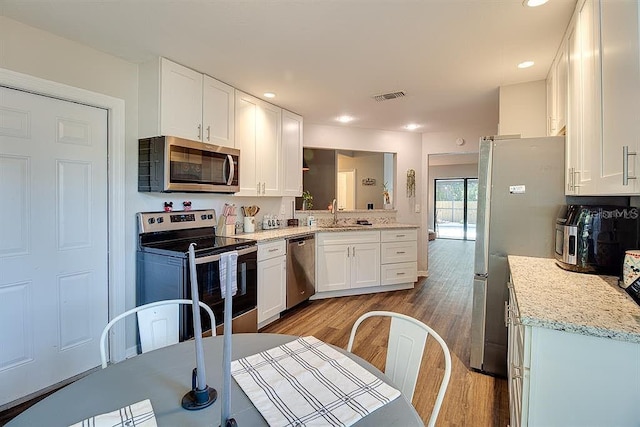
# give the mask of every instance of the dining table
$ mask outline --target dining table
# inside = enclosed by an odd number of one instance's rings
[[[221,415],[221,396],[223,381],[222,355],[223,351],[223,336],[203,338],[207,384],[217,390],[218,398],[211,406],[198,410],[185,410],[181,405],[182,397],[192,388],[192,372],[195,366],[195,346],[193,341],[187,341],[135,356],[92,373],[68,385],[40,401],[9,422],[7,427],[30,426],[69,426],[96,415],[106,413],[146,399],[150,400],[158,426],[219,426]],[[357,421],[354,426],[424,426],[423,422],[409,400],[402,394]],[[232,360],[244,358],[296,340],[301,337],[280,334],[258,333],[232,334]],[[240,427],[269,425],[236,381],[231,380],[231,415]],[[387,376],[363,359],[338,347],[330,346],[345,355],[366,370],[391,386],[397,388]]]

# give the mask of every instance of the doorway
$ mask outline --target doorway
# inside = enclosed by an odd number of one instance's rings
[[[435,179],[434,186],[434,219],[435,230],[438,238],[464,240],[476,240],[476,234],[478,189],[478,178],[448,178],[446,179]]]
[[[356,208],[355,203],[355,180],[356,170],[350,170],[348,171],[339,171],[337,174],[337,182],[338,186],[337,193],[337,199],[338,209],[343,210],[352,210]]]

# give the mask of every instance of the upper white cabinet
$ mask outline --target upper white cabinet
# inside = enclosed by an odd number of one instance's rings
[[[233,87],[188,68],[163,58],[158,58],[140,66],[139,85],[140,96],[139,119],[140,138],[161,135],[168,135],[220,145],[234,147],[234,91]]]
[[[282,151],[283,189],[283,196],[294,196],[298,197],[302,195],[302,167],[303,145],[303,117],[286,110],[282,110]]]
[[[597,174],[597,190],[599,194],[637,194],[640,190],[638,179],[627,179],[638,174],[638,156],[626,153],[636,153],[639,147],[640,131],[640,43],[638,34],[638,9],[639,5],[637,1],[614,1],[606,0],[600,2],[602,81],[602,137],[601,148],[596,170]]]
[[[241,196],[282,196],[282,109],[252,96],[236,90],[235,97],[235,136],[236,142],[235,147],[241,150],[239,170],[240,190],[236,195]]]
[[[567,194],[593,194],[595,190],[595,183],[593,179],[593,161],[594,149],[599,145],[601,124],[600,117],[599,26],[597,22],[597,3],[593,0],[587,0],[579,4],[574,20],[574,27],[570,30],[568,40],[568,92],[569,100],[567,132]]]
[[[640,104],[640,41],[638,33],[638,1],[612,1],[586,0],[578,2],[572,23],[567,33],[568,57],[568,92],[566,193],[577,195],[637,195],[640,190],[640,185],[635,178],[638,167],[637,155],[640,121],[637,116]]]
[[[565,131],[567,110],[568,82],[568,60],[567,43],[563,42],[553,63],[546,81],[547,87],[547,134],[550,136],[556,136],[561,134]]]

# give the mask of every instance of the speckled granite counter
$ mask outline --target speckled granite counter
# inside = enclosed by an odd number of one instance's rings
[[[631,342],[640,343],[640,307],[618,286],[616,277],[584,274],[566,271],[557,266],[554,259],[537,258],[517,256],[508,257],[517,302],[522,323],[526,325],[546,328]]]
[[[317,226],[311,227],[305,226],[281,228],[269,230],[264,230],[253,233],[240,233],[235,235],[235,237],[253,239],[259,242],[299,236],[312,233],[325,232],[360,231],[372,231],[394,229],[418,229],[418,225],[395,223],[382,223],[365,226],[363,225],[341,225],[338,227],[321,227]]]

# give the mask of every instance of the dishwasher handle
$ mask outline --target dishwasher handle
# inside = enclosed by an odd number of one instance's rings
[[[306,244],[308,240],[312,240],[316,237],[313,235],[304,235],[306,236],[302,236],[288,239],[288,243],[289,245],[293,244],[297,244],[298,246],[302,246]]]

